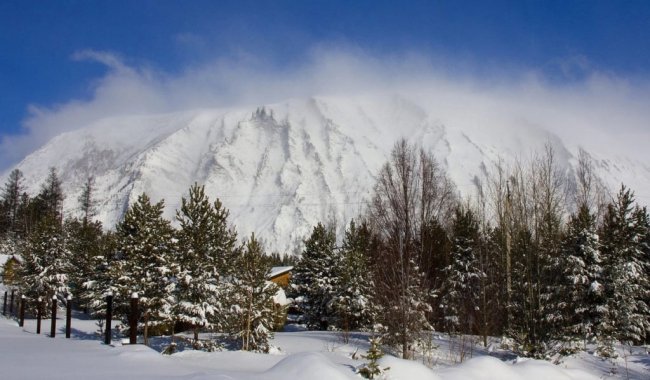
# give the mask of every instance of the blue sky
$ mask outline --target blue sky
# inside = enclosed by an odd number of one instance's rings
[[[617,82],[647,84],[650,73],[650,1],[392,1],[374,0],[352,1],[202,1],[198,0],[178,1],[89,1],[28,1],[0,0],[0,145],[5,151],[0,154],[0,169],[12,164],[54,135],[110,113],[138,113],[138,104],[121,105],[104,94],[133,86],[133,95],[178,90],[178,82],[204,83],[206,77],[235,75],[257,78],[258,82],[276,74],[287,82],[296,81],[293,72],[333,73],[329,71],[307,69],[320,61],[335,62],[339,70],[351,61],[361,67],[367,63],[406,71],[411,67],[435,67],[451,76],[481,78],[522,78],[532,72],[547,86],[569,86],[586,81],[596,73],[607,76]],[[223,105],[244,90],[220,78],[212,89],[225,95],[213,98],[206,87],[198,91],[209,103],[169,97],[162,100],[153,95],[141,104],[141,113],[174,110],[172,103],[182,107]],[[76,117],[69,116],[71,107],[75,107]],[[342,53],[347,59],[330,59]],[[304,93],[323,88],[314,85]],[[403,62],[420,62],[411,66]]]

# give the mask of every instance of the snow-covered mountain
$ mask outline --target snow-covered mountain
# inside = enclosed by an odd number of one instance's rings
[[[204,185],[211,199],[219,197],[230,210],[232,220],[242,237],[253,231],[265,240],[269,249],[288,252],[310,232],[312,225],[319,221],[337,220],[340,226],[361,212],[374,182],[374,176],[385,161],[395,141],[402,137],[430,149],[446,167],[462,193],[473,195],[475,178],[481,178],[499,157],[507,161],[516,157],[527,157],[548,142],[554,146],[561,164],[569,168],[575,165],[578,148],[582,144],[595,160],[599,174],[614,189],[623,182],[639,192],[647,194],[650,188],[650,166],[615,153],[590,151],[584,141],[565,141],[543,126],[528,122],[503,123],[466,118],[441,117],[435,107],[399,95],[375,95],[371,96],[323,97],[292,100],[277,104],[229,109],[196,110],[170,114],[122,117],[99,120],[83,128],[60,135],[23,160],[17,167],[24,172],[28,190],[36,194],[51,165],[59,171],[67,196],[64,206],[68,212],[74,212],[82,185],[89,174],[96,178],[96,197],[99,202],[99,219],[108,227],[113,226],[139,194],[146,192],[154,201],[165,199],[166,216],[172,220],[183,196],[194,181]]]

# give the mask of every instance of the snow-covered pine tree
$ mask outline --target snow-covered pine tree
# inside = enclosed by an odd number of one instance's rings
[[[112,269],[113,265],[117,260],[117,245],[115,233],[109,231],[101,236],[99,244],[98,254],[90,257],[90,266],[94,273],[82,283],[84,290],[79,298],[81,304],[88,306],[90,315],[103,321],[105,314],[105,300],[106,294],[110,291],[117,294],[112,275],[115,273]]]
[[[22,251],[23,262],[19,270],[20,292],[25,295],[32,306],[38,297],[42,297],[49,304],[54,295],[62,301],[69,293],[70,256],[70,252],[67,246],[67,237],[61,225],[51,215],[42,219],[28,239]]]
[[[175,286],[175,277],[177,273],[176,252],[173,236],[173,230],[169,221],[162,217],[164,205],[162,200],[155,204],[151,204],[149,197],[143,193],[127,211],[122,221],[117,225],[116,233],[118,257],[111,269],[114,278],[115,302],[118,311],[125,317],[131,294],[137,292],[140,299],[140,308],[144,324],[144,342],[148,345],[148,330],[150,326],[170,322],[172,307],[175,302],[173,295]]]
[[[558,270],[561,274],[557,286],[556,309],[558,313],[558,323],[560,327],[557,337],[564,343],[570,351],[578,349],[585,349],[587,342],[597,339],[599,345],[606,344],[599,339],[598,327],[603,319],[602,314],[606,306],[601,282],[602,268],[600,264],[600,243],[596,228],[595,216],[590,212],[586,204],[582,204],[579,208],[577,213],[572,215],[569,221],[566,234],[563,240],[563,252]]]
[[[337,276],[336,287],[331,304],[336,313],[336,326],[346,332],[359,329],[371,329],[377,318],[378,308],[373,296],[374,282],[369,262],[370,253],[369,252],[371,235],[367,224],[362,223],[359,228],[352,219],[345,234],[342,246],[341,258],[337,270]]]
[[[20,269],[21,292],[32,301],[42,296],[49,303],[54,295],[62,300],[69,294],[70,254],[67,244],[69,239],[62,225],[62,205],[64,196],[56,170],[51,168],[48,177],[41,187],[39,194],[33,202],[29,202],[30,211],[35,215],[31,229],[28,234],[22,254],[24,262]]]
[[[189,190],[188,198],[183,197],[181,207],[175,215],[180,227],[177,232],[179,272],[176,293],[177,301],[174,311],[175,318],[181,322],[189,324],[193,327],[195,346],[198,342],[198,333],[200,328],[217,329],[224,329],[223,317],[226,311],[223,298],[225,289],[222,271],[234,248],[236,234],[227,227],[227,212],[218,202],[213,206],[205,194],[204,187],[194,184]]]
[[[646,210],[634,205],[634,195],[632,191],[622,186],[614,202],[609,205],[605,214],[601,233],[602,239],[602,250],[604,273],[604,280],[608,301],[608,313],[606,323],[613,326],[617,339],[628,344],[643,342],[650,329],[650,322],[648,318],[650,311],[647,302],[648,280],[646,276],[645,245],[647,223],[642,223],[646,216]]]
[[[336,288],[336,270],[339,266],[340,256],[335,250],[335,236],[333,231],[318,223],[313,229],[312,233],[306,241],[302,255],[295,268],[292,278],[292,291],[298,306],[303,313],[306,322],[309,328],[316,329],[326,329],[334,319],[334,314],[330,307]]]
[[[78,200],[80,205],[80,210],[81,218],[73,218],[67,219],[64,226],[69,237],[69,246],[72,260],[70,265],[74,268],[70,274],[70,287],[76,301],[87,310],[89,305],[89,298],[88,289],[82,285],[96,275],[96,261],[95,257],[102,254],[101,250],[103,235],[103,231],[101,222],[92,220],[95,214],[93,192],[93,180],[90,176],[83,188],[82,193]]]
[[[270,348],[269,341],[273,336],[274,314],[274,297],[278,291],[278,287],[265,279],[271,268],[268,259],[260,243],[252,233],[250,238],[239,251],[235,266],[237,270],[232,278],[232,291],[230,299],[230,311],[234,325],[230,327],[233,335],[241,341],[241,348],[246,351],[268,352]]]
[[[86,309],[88,306],[89,296],[86,289],[83,284],[94,277],[96,273],[96,256],[101,255],[101,247],[103,235],[102,226],[101,222],[92,222],[84,225],[82,221],[75,218],[66,220],[64,228],[69,239],[68,246],[70,253],[70,289],[76,302]]]
[[[210,241],[210,248],[216,261],[221,279],[233,275],[237,268],[232,264],[236,261],[237,255],[237,233],[233,226],[230,225],[228,220],[229,216],[229,210],[225,208],[220,200],[216,199],[212,205],[213,210],[211,214],[213,229],[213,234]]]
[[[470,209],[460,206],[456,210],[452,228],[452,246],[450,263],[444,270],[445,279],[441,291],[442,296],[440,306],[443,310],[445,317],[447,331],[452,334],[457,333],[464,333],[471,334],[476,327],[472,324],[477,320],[475,315],[479,305],[480,283],[485,274],[480,267],[479,257],[480,235],[478,221]]]

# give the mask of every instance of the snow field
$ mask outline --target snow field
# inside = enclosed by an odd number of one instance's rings
[[[348,345],[342,342],[340,332],[294,331],[277,333],[272,343],[276,348],[271,355],[237,351],[207,352],[188,350],[167,356],[143,345],[122,345],[118,340],[109,346],[104,345],[98,335],[95,320],[80,319],[76,314],[72,325],[73,339],[64,339],[64,320],[59,318],[57,337],[53,340],[45,334],[35,335],[35,320],[26,320],[24,329],[19,328],[15,320],[0,317],[0,379],[96,379],[100,380],[127,379],[204,379],[279,380],[295,379],[328,380],[361,379],[353,370],[365,362],[362,357],[368,348],[367,335],[353,334]],[[567,359],[560,365],[532,359],[519,359],[504,361],[488,355],[488,350],[476,348],[473,358],[456,365],[449,361],[448,340],[442,335],[436,337],[437,348],[434,368],[430,369],[419,361],[406,361],[386,354],[380,361],[381,368],[389,367],[382,377],[386,380],[485,380],[489,379],[520,380],[564,379],[569,380],[612,379],[650,379],[650,359],[641,347],[627,357],[627,372],[621,358],[615,364],[584,353]],[[43,320],[43,331],[49,332],[49,320]]]

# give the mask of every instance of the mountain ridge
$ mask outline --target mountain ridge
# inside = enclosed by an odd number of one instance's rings
[[[462,194],[466,196],[475,194],[476,184],[497,161],[524,158],[550,144],[557,154],[559,165],[569,171],[576,165],[575,155],[582,144],[564,140],[545,126],[526,120],[498,124],[499,120],[476,120],[469,123],[437,116],[435,108],[404,96],[391,94],[348,97],[311,97],[262,106],[184,111],[166,114],[117,117],[99,120],[83,128],[59,135],[15,166],[25,174],[25,185],[29,193],[36,194],[51,165],[57,168],[66,194],[64,210],[74,214],[83,183],[89,175],[94,175],[99,218],[108,229],[115,224],[138,195],[145,191],[153,201],[166,200],[165,216],[172,220],[183,196],[194,182],[204,184],[211,199],[220,198],[231,213],[231,220],[242,238],[254,231],[265,241],[269,250],[289,252],[297,248],[316,222],[337,220],[339,227],[359,214],[370,195],[376,173],[387,159],[394,142],[402,137],[431,151],[447,170]],[[593,158],[597,172],[613,191],[622,182],[635,190],[648,193],[650,188],[650,168],[641,162],[627,158],[620,152],[588,152]]]

